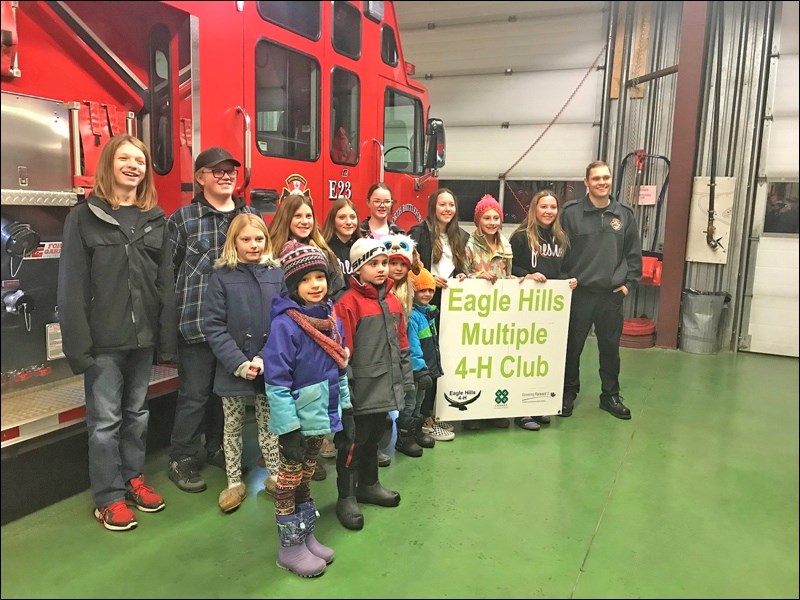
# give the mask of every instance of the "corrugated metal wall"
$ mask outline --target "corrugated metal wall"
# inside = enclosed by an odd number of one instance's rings
[[[700,122],[697,131],[672,131],[683,2],[566,2],[547,6],[548,14],[536,13],[539,3],[450,3],[453,15],[441,26],[432,22],[436,9],[419,2],[397,3],[398,15],[407,10],[421,13],[410,28],[401,25],[407,59],[418,62],[418,74],[431,92],[432,114],[444,118],[448,137],[448,165],[439,173],[442,179],[495,180],[503,193],[498,175],[505,172],[543,131],[570,97],[564,112],[537,145],[508,175],[511,180],[581,182],[587,162],[601,156],[611,165],[618,195],[636,210],[645,251],[661,252],[665,235],[664,224],[669,201],[668,187],[660,207],[637,205],[637,185],[654,185],[661,193],[674,136],[695,135],[697,152],[695,176],[709,178],[716,160],[715,176],[735,178],[732,207],[716,219],[730,223],[730,235],[714,253],[725,258],[714,263],[686,261],[683,288],[730,293],[733,299],[725,311],[720,333],[721,347],[734,350],[740,335],[745,269],[754,215],[757,211],[759,181],[764,182],[764,169],[759,170],[762,125],[765,119],[765,95],[769,82],[771,28],[776,6],[795,3],[736,1],[709,3],[707,43]],[[779,129],[773,128],[771,137],[780,148],[794,141],[794,148],[783,156],[769,156],[770,163],[790,169],[797,166],[797,112],[791,115],[775,114],[783,120]],[[657,318],[660,292],[658,287],[643,287],[626,301],[626,316]],[[665,157],[647,159],[640,179],[635,178],[634,160],[625,156],[640,148],[650,155]],[[717,64],[722,66],[717,127],[714,122]],[[576,87],[608,41],[607,52],[576,93]],[[630,89],[624,85],[629,79],[667,71]],[[705,244],[705,230],[689,232],[699,244]],[[722,43],[717,52],[719,18],[722,23]],[[522,4],[519,17],[504,17]],[[501,66],[512,68],[513,75],[503,76]],[[796,77],[788,91],[797,93]],[[790,54],[784,64],[792,66]]]
[[[633,207],[639,224],[643,250],[661,253],[665,233],[664,222],[669,195],[667,179],[674,113],[676,76],[669,74],[632,87],[625,86],[625,82],[637,77],[677,66],[681,10],[681,3],[665,2],[654,3],[644,2],[624,5],[615,13],[617,36],[623,42],[615,48],[618,70],[610,74],[618,81],[619,92],[616,99],[610,100],[609,119],[605,128],[608,139],[606,155],[614,176],[616,193],[619,199]],[[641,286],[636,292],[626,300],[626,317],[645,317],[657,321],[659,294],[659,287]],[[656,186],[657,205],[639,206],[637,202],[638,189],[636,184]],[[636,159],[631,153],[641,150],[652,157],[646,158],[641,176],[636,176]]]
[[[593,159],[596,150],[598,98],[601,94],[602,72],[590,67],[598,58],[602,59],[606,36],[604,25],[605,2],[568,2],[545,5],[528,2],[474,2],[442,3],[398,2],[395,6],[401,22],[403,44],[408,59],[418,64],[417,78],[423,80],[430,93],[432,107],[431,114],[444,120],[447,132],[447,163],[440,173],[442,179],[495,179],[517,160],[559,112],[586,75],[586,79],[541,144],[518,165],[510,176],[517,179],[582,179],[584,166]],[[445,15],[442,7],[450,7]]]
[[[705,81],[700,123],[697,135],[697,158],[695,176],[712,176],[712,162],[716,158],[715,176],[736,178],[733,205],[729,214],[716,216],[730,222],[731,235],[721,252],[725,255],[724,265],[686,261],[684,288],[730,293],[733,300],[724,311],[719,333],[722,348],[736,348],[735,316],[739,308],[736,301],[742,250],[750,229],[748,220],[755,200],[753,185],[756,179],[754,164],[758,158],[754,132],[760,130],[763,114],[759,107],[764,87],[763,56],[770,49],[765,44],[769,26],[768,17],[770,2],[716,2],[710,4]],[[648,154],[668,157],[673,135],[692,135],[696,132],[672,132],[675,95],[675,76],[667,75],[637,86],[641,98],[632,97],[631,90],[612,101],[609,125],[608,162],[616,167],[615,180],[623,182],[616,187],[618,195],[635,206],[635,161],[629,157],[622,171],[621,164],[626,155],[636,149],[644,149]],[[647,74],[677,65],[681,10],[681,3],[664,2],[654,3],[629,3],[625,22],[620,18],[619,27],[625,27],[621,79],[626,80],[642,73],[641,69],[631,73],[637,62],[644,60],[640,44],[646,44]],[[661,251],[664,238],[664,217],[669,204],[669,192],[667,188],[657,223],[655,206],[636,206],[644,250]],[[643,287],[626,302],[626,316],[646,316],[653,319],[658,313],[659,289]],[[651,158],[645,164],[644,174],[639,183],[661,186],[666,176],[666,161]],[[717,64],[722,60],[718,119],[715,132],[714,118]],[[717,23],[721,12],[722,21],[722,46],[718,53]],[[701,236],[705,244],[705,231],[690,231],[689,236]]]

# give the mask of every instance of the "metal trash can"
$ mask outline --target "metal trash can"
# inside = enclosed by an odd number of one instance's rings
[[[719,336],[719,326],[726,303],[730,301],[731,297],[727,292],[701,292],[690,288],[683,291],[682,298],[680,349],[687,352],[699,354],[712,354],[720,351]]]

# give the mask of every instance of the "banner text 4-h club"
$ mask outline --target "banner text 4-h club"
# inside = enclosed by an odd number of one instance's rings
[[[543,284],[529,280],[503,279],[493,284],[483,279],[468,279],[461,282],[450,280],[442,295],[440,341],[443,375],[438,381],[435,415],[443,421],[558,414],[562,403],[564,369],[571,298],[571,292],[565,280],[553,280]]]

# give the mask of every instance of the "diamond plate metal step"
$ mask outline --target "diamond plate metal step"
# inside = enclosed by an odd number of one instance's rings
[[[0,405],[0,419],[2,423],[2,448],[24,441],[85,421],[85,405],[83,376],[79,375],[41,386],[20,391],[3,393]],[[152,368],[148,393],[148,398],[152,399],[174,391],[178,386],[177,368],[169,366],[159,365]]]

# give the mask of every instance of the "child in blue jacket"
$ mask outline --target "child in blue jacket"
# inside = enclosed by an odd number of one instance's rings
[[[349,354],[344,346],[341,326],[336,320],[328,293],[331,269],[320,249],[290,240],[284,246],[280,256],[288,291],[273,300],[271,331],[263,354],[269,358],[265,364],[265,382],[271,410],[270,430],[279,435],[280,461],[275,498],[275,510],[280,542],[277,565],[305,578],[320,575],[333,560],[335,552],[317,541],[314,535],[317,511],[310,494],[310,481],[315,469],[324,435],[341,431],[348,440],[354,439],[354,423],[346,371]]]
[[[408,335],[412,364],[417,392],[414,412],[415,432],[419,446],[432,447],[436,440],[451,441],[456,436],[446,425],[433,419],[437,379],[442,376],[441,357],[436,322],[437,308],[430,303],[435,293],[436,286],[434,276],[422,266],[418,273],[410,272],[409,277],[414,289],[414,305],[409,319]],[[428,432],[422,426],[422,422],[427,419],[429,424]]]

